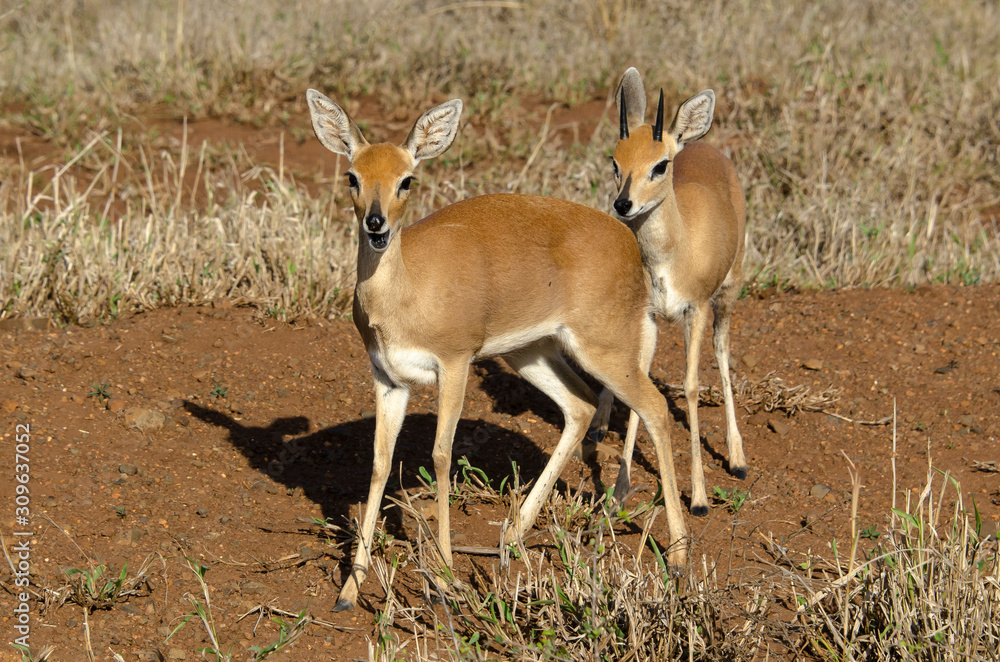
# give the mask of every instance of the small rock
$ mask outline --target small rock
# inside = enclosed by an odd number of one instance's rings
[[[774,432],[780,436],[784,436],[790,431],[791,427],[787,422],[777,418],[770,418],[767,423],[768,427]]]
[[[278,490],[277,486],[269,482],[261,480],[255,480],[251,487],[253,490],[266,492],[270,494],[277,494]]]
[[[138,469],[134,464],[123,463],[119,465],[118,469],[120,473],[130,476],[138,474]]]
[[[180,414],[174,417],[174,420],[177,425],[184,427],[190,426],[190,421],[188,417]]]
[[[916,344],[914,347],[915,354],[920,355],[925,355],[930,354],[926,346],[922,344]]]
[[[811,358],[804,361],[802,365],[804,369],[815,371],[821,371],[824,366],[823,360],[815,358]]]
[[[218,298],[212,301],[212,309],[228,309],[232,308],[232,302],[227,298]]]
[[[955,360],[951,360],[946,364],[935,369],[934,372],[936,374],[947,374],[953,372],[958,366],[958,362]]]
[[[209,513],[208,509],[203,506],[199,506],[196,510],[196,514],[201,517],[204,518],[208,517]]]
[[[0,404],[0,409],[6,413],[13,413],[17,409],[18,405],[14,400],[6,399],[8,400],[3,400]]]
[[[210,374],[208,370],[198,370],[193,373],[192,376],[196,381],[201,382],[205,381]]]
[[[428,520],[436,519],[437,515],[437,503],[434,501],[430,501],[420,506],[420,511],[424,518]]]
[[[37,376],[37,370],[26,366],[22,366],[16,371],[16,376],[24,380],[34,380]]]
[[[222,339],[218,339],[213,342],[212,346],[215,348],[221,348],[224,344]]]
[[[333,371],[327,371],[322,373],[320,377],[322,381],[327,382],[334,382],[337,378],[337,373]]]
[[[825,484],[820,483],[813,486],[810,491],[810,496],[817,498],[822,498],[829,494],[832,488]]]
[[[171,648],[168,650],[167,659],[170,660],[184,660],[188,657],[184,650],[177,648]]]
[[[360,411],[360,418],[365,419],[375,418],[376,414],[373,410],[364,409]]]
[[[165,423],[166,417],[158,411],[149,409],[133,408],[125,411],[125,422],[128,427],[148,431],[155,431],[161,429]]]
[[[758,365],[760,361],[755,355],[751,354],[744,354],[742,358],[742,362],[747,369],[752,370]]]
[[[975,421],[975,417],[972,415],[965,415],[960,417],[959,421],[961,425],[965,427],[970,428],[974,425]]]
[[[109,412],[114,413],[118,413],[124,410],[125,406],[124,400],[117,398],[111,398],[106,401],[106,407]]]
[[[759,412],[749,417],[748,424],[758,427],[762,427],[768,424],[768,419],[767,415],[763,412]]]

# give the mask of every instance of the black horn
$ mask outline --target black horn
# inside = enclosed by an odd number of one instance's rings
[[[629,137],[627,118],[627,112],[624,91],[624,87],[622,87],[620,94],[620,139],[624,139]]]
[[[664,100],[662,87],[660,91],[658,104],[655,123],[653,130],[653,140],[662,142],[663,124],[663,102]]]

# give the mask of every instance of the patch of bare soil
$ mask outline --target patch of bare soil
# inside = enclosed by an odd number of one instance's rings
[[[281,323],[219,301],[215,306],[158,310],[99,327],[40,330],[9,320],[0,332],[0,504],[7,550],[17,542],[11,532],[31,530],[32,648],[54,643],[58,660],[86,660],[86,638],[102,660],[112,650],[129,659],[154,659],[156,649],[172,659],[195,659],[207,640],[204,628],[192,621],[164,643],[200,591],[182,556],[204,563],[219,637],[236,651],[276,640],[276,627],[245,613],[263,604],[294,612],[305,609],[336,627],[314,625],[291,647],[295,660],[364,659],[383,596],[373,577],[366,582],[357,610],[330,614],[346,567],[342,548],[309,521],[314,517],[345,526],[367,496],[374,428],[372,390],[367,356],[350,321]],[[750,491],[750,499],[736,516],[719,504],[703,519],[688,518],[696,558],[706,555],[722,572],[752,572],[762,536],[772,535],[794,550],[828,550],[832,538],[847,542],[851,498],[844,452],[862,472],[861,525],[883,527],[891,502],[893,425],[852,423],[889,420],[897,407],[897,479],[901,493],[925,485],[929,453],[935,466],[959,480],[968,506],[974,496],[989,532],[1000,522],[998,475],[975,469],[977,464],[1000,460],[1000,345],[1000,286],[926,288],[913,292],[870,290],[781,294],[743,300],[734,315],[735,381],[748,380],[738,411],[751,471],[743,483],[727,474],[723,407],[701,406],[708,485]],[[526,481],[537,476],[558,435],[561,419],[553,403],[495,362],[486,361],[472,371],[455,452],[499,481],[516,461]],[[415,390],[393,461],[402,468],[388,495],[419,488],[418,468],[431,466],[436,394],[432,387]],[[131,578],[148,559],[147,581],[111,607],[90,612],[51,592],[71,582],[65,571],[106,565],[114,576],[127,564]],[[681,330],[662,323],[653,374],[670,398],[676,421],[673,438],[681,488],[689,490],[685,403],[669,386],[683,380]],[[456,545],[497,545],[505,512],[487,505],[469,505],[452,512]],[[769,374],[824,398],[831,413],[764,409],[782,401],[760,395]],[[573,459],[562,474],[561,488],[596,492],[614,481],[619,466],[613,456],[596,465]],[[15,522],[15,437],[30,425],[30,523]],[[640,439],[632,483],[646,490],[635,498],[650,498],[658,480],[650,442]],[[13,640],[13,572],[1,564],[0,625],[5,641]],[[384,529],[397,539],[413,539],[415,525],[391,507],[385,511]],[[411,603],[423,602],[420,579],[402,568],[396,586]],[[497,561],[458,555],[454,561],[460,577]],[[608,444],[620,451],[627,413],[617,407]],[[708,351],[701,363],[702,385],[718,384],[717,370]],[[663,517],[657,519],[651,534],[661,543],[668,538]],[[637,531],[621,531],[622,544],[637,545]],[[543,534],[529,544],[549,545]]]

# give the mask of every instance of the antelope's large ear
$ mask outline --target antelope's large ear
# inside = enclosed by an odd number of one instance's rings
[[[409,151],[415,161],[431,158],[439,155],[448,149],[457,135],[463,104],[460,99],[453,99],[427,111],[417,120],[401,147]]]
[[[368,143],[357,126],[345,111],[336,103],[315,89],[309,89],[306,96],[310,111],[313,128],[318,139],[325,147],[335,153],[342,154],[352,161],[358,149],[367,146]]]
[[[645,116],[647,100],[640,74],[634,67],[630,67],[624,74],[615,93],[616,107],[621,118],[623,101],[624,101],[627,126],[630,131],[643,124]]]
[[[713,90],[707,89],[693,96],[681,104],[671,126],[670,133],[677,142],[679,149],[685,143],[697,140],[709,132],[713,120],[716,98]]]

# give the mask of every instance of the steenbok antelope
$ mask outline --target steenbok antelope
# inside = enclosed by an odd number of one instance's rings
[[[667,403],[648,376],[656,338],[647,277],[636,242],[628,229],[607,214],[568,201],[521,195],[490,195],[471,198],[446,207],[405,228],[402,220],[417,163],[445,152],[457,133],[462,104],[456,99],[422,114],[401,146],[368,143],[344,109],[322,94],[310,89],[307,95],[314,130],[322,145],[351,161],[347,177],[360,232],[353,314],[372,364],[376,399],[376,423],[373,471],[355,559],[334,611],[352,608],[369,567],[371,543],[396,439],[404,419],[411,385],[439,383],[439,411],[433,458],[436,472],[440,547],[444,563],[451,564],[448,498],[453,437],[461,413],[470,361],[496,355],[557,403],[565,417],[565,428],[552,456],[521,507],[517,524],[507,531],[506,544],[530,529],[571,452],[580,442],[596,409],[597,397],[563,359],[563,351],[640,416],[655,444],[667,509],[672,565],[685,564],[687,536],[673,468]]]
[[[616,93],[620,123],[620,138],[613,156],[614,177],[619,191],[613,205],[615,215],[634,232],[652,287],[654,309],[662,318],[683,320],[686,359],[685,394],[687,399],[691,446],[692,512],[697,515],[708,514],[708,505],[702,465],[698,416],[698,368],[700,349],[710,305],[714,310],[714,348],[724,392],[730,472],[742,480],[748,473],[735,413],[729,369],[731,312],[743,280],[744,236],[746,211],[744,193],[731,160],[707,144],[691,142],[705,135],[711,127],[715,103],[714,91],[707,89],[682,103],[667,133],[663,132],[663,94],[661,89],[654,126],[644,123],[647,96],[636,68],[627,69]],[[623,499],[629,488],[629,470],[639,420],[632,414],[614,497]],[[606,431],[612,397],[605,391],[595,420],[598,436]]]

